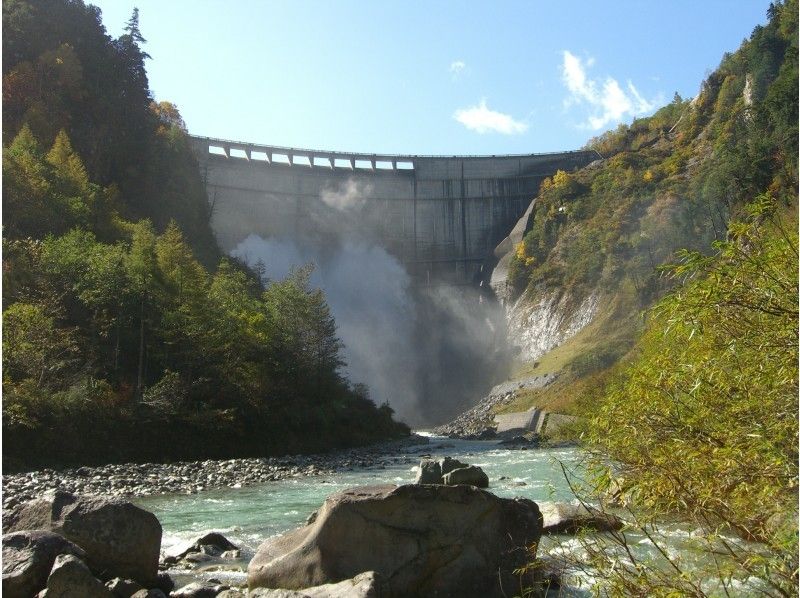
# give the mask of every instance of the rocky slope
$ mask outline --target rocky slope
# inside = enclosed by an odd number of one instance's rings
[[[476,439],[489,439],[495,436],[496,424],[494,420],[495,410],[512,402],[519,391],[525,389],[542,388],[554,381],[557,376],[553,373],[519,380],[505,382],[494,387],[477,405],[460,415],[453,421],[438,427],[434,430],[436,434],[455,438]]]

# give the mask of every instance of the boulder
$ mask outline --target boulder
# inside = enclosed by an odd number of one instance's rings
[[[455,485],[469,485],[481,488],[487,488],[489,485],[489,480],[487,476],[480,467],[474,466],[468,466],[451,471],[443,476],[443,483],[448,486]]]
[[[9,524],[10,531],[40,529],[54,531],[81,547],[85,551],[87,564],[94,573],[104,579],[120,577],[134,580],[146,587],[156,584],[162,528],[155,515],[136,506],[129,501],[99,497],[77,496],[60,490],[21,506],[13,515]]]
[[[228,585],[216,584],[209,581],[207,582],[193,582],[174,591],[169,595],[172,597],[179,598],[214,598],[220,593],[231,588]]]
[[[497,436],[496,432],[494,428],[485,428],[474,434],[469,435],[466,439],[473,440],[494,440]]]
[[[428,458],[421,459],[419,466],[419,471],[415,480],[414,484],[441,484],[442,477],[441,470],[441,466],[439,462]]]
[[[73,543],[58,534],[47,531],[20,531],[4,535],[2,539],[2,594],[8,598],[28,598],[44,588],[57,555],[70,554],[80,557],[84,557],[84,551]]]
[[[541,533],[541,515],[536,504],[526,499],[504,499],[470,486],[411,485],[391,485],[353,488],[328,497],[314,523],[262,543],[248,568],[249,588],[281,588],[297,590],[346,580],[366,571],[373,571],[379,576],[381,596],[499,596],[501,583],[507,587],[516,580],[512,572],[533,557],[528,548],[539,541]]]
[[[252,590],[249,594],[249,598],[377,598],[381,596],[380,589],[375,572],[370,571],[358,575],[352,579],[345,580],[340,582],[312,587],[301,590],[294,590],[259,588]]]
[[[469,465],[461,462],[457,460],[450,457],[445,457],[439,460],[442,476],[443,476],[457,469],[468,467]]]
[[[164,572],[159,572],[154,588],[161,590],[165,595],[169,595],[176,585],[168,573]]]
[[[538,434],[534,434],[530,437],[522,435],[515,435],[509,438],[502,440],[498,445],[512,447],[537,447],[541,445],[541,438]]]
[[[63,554],[56,557],[53,567],[47,581],[47,586],[45,591],[39,594],[39,598],[114,598],[114,594],[105,587],[102,582],[95,578],[85,563],[75,556],[70,554]]]
[[[198,553],[214,557],[221,556],[228,551],[235,551],[239,549],[224,536],[217,532],[210,532],[199,538],[193,542],[182,546],[164,559],[164,563],[168,565],[173,564],[193,553]]]
[[[623,526],[622,520],[612,514],[606,513],[587,505],[576,505],[568,503],[544,502],[539,504],[543,519],[543,534],[575,534],[581,530],[606,531],[620,530]]]
[[[415,484],[443,484],[443,476],[457,469],[468,467],[468,465],[450,457],[445,457],[438,460],[434,460],[430,458],[425,458],[421,460]]]
[[[167,598],[167,594],[166,594],[161,590],[157,588],[152,589],[142,589],[133,594],[132,594],[130,598]]]
[[[134,581],[117,577],[105,583],[107,589],[119,598],[129,598],[139,591],[143,589],[141,585]]]
[[[624,477],[619,476],[611,478],[609,485],[601,497],[601,501],[604,506],[610,508],[628,508],[632,503],[632,489],[629,488]]]

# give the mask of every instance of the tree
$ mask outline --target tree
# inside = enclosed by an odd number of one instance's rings
[[[134,6],[132,14],[124,29],[126,33],[135,44],[142,44],[146,43],[145,37],[144,39],[139,28],[139,8]]]
[[[157,266],[156,237],[151,223],[147,219],[134,224],[130,251],[127,257],[127,271],[132,291],[137,300],[138,306],[138,323],[139,333],[137,369],[135,390],[137,397],[141,397],[145,382],[144,375],[146,344],[146,330],[150,322],[150,310],[154,308],[153,303],[158,291],[157,287],[159,282]]]
[[[58,327],[51,310],[40,305],[16,303],[7,308],[3,313],[3,374],[13,381],[31,380],[38,389],[54,385],[57,387],[63,383],[58,377],[71,365],[77,352],[72,330]]]

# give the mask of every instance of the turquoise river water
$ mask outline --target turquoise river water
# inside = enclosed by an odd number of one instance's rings
[[[166,495],[140,498],[135,501],[158,516],[164,530],[162,549],[169,554],[208,531],[219,531],[242,549],[242,558],[236,565],[196,570],[189,575],[179,570],[169,570],[170,574],[180,583],[201,579],[215,578],[232,585],[244,585],[246,581],[246,564],[262,541],[304,524],[308,516],[320,507],[328,495],[353,486],[383,484],[404,484],[413,482],[419,458],[429,454],[435,458],[448,456],[482,467],[490,479],[489,491],[504,497],[520,496],[536,501],[576,501],[562,470],[579,471],[581,455],[577,448],[514,450],[503,447],[496,441],[469,441],[430,437],[430,444],[406,447],[404,454],[414,461],[410,464],[393,464],[356,468],[331,474],[293,478],[240,488],[226,488],[185,495]],[[672,557],[694,560],[685,545],[702,532],[673,524],[662,529],[668,539],[666,549]],[[543,541],[538,554],[578,556],[582,552],[580,542],[576,538],[556,536]],[[627,532],[634,551],[643,557],[654,553],[652,542],[641,534]],[[568,580],[584,587],[591,585],[593,576],[589,573],[572,571]],[[589,594],[574,588],[559,596],[584,596]],[[385,462],[402,455],[394,453]]]
[[[381,484],[403,484],[413,482],[417,471],[413,464],[366,467],[324,475],[289,479],[240,488],[210,490],[188,495],[166,495],[140,498],[135,502],[158,515],[164,531],[162,548],[167,554],[208,531],[219,531],[243,549],[243,557],[249,558],[264,539],[302,525],[310,514],[321,506],[328,495],[353,486]],[[502,447],[495,441],[469,441],[432,437],[430,444],[407,447],[405,454],[417,461],[422,455],[429,454],[435,457],[452,456],[464,462],[482,467],[490,479],[490,491],[502,497],[522,496],[537,501],[567,501],[573,498],[563,474],[560,462],[571,468],[580,458],[575,448],[553,449],[511,450]],[[242,583],[245,572],[214,570],[198,576],[213,577],[234,583]]]

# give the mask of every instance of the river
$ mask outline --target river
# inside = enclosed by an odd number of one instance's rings
[[[166,495],[138,498],[136,503],[157,515],[163,527],[162,549],[167,553],[211,530],[220,532],[242,548],[242,563],[247,562],[261,542],[267,538],[302,525],[310,514],[321,506],[328,495],[353,486],[383,484],[404,484],[413,482],[416,475],[415,468],[405,463],[353,468],[333,474],[288,479],[240,488],[230,488],[204,491],[196,494]],[[407,447],[407,455],[420,458],[427,454],[436,457],[450,456],[467,463],[480,466],[489,475],[491,492],[504,497],[520,496],[537,501],[570,501],[573,497],[562,471],[561,463],[573,468],[581,456],[576,448],[516,450],[505,448],[496,441],[469,441],[430,436],[430,443]],[[245,573],[241,570],[210,570],[194,575],[206,579],[213,577],[232,584],[244,584]],[[178,569],[169,572],[180,581],[185,577]]]
[[[405,455],[394,454],[381,465],[357,467],[332,474],[292,478],[245,487],[208,490],[193,494],[174,494],[136,498],[136,503],[157,515],[163,527],[162,549],[169,554],[209,531],[219,531],[242,549],[241,559],[222,569],[217,565],[188,572],[180,569],[169,569],[170,575],[181,585],[190,581],[215,578],[230,585],[246,585],[246,564],[263,540],[304,524],[309,515],[320,507],[328,495],[353,486],[383,484],[406,484],[414,481],[417,469],[403,457],[411,457],[413,463],[426,454],[435,457],[451,456],[463,462],[480,466],[490,478],[490,492],[503,497],[526,497],[536,502],[576,500],[562,470],[580,471],[581,453],[577,448],[508,449],[495,441],[470,441],[431,436],[430,443],[405,447]],[[666,552],[692,570],[708,558],[690,547],[703,537],[703,531],[678,523],[665,523],[659,527]],[[580,562],[583,551],[580,540],[567,536],[552,536],[542,540],[538,553],[557,557],[565,555]],[[652,541],[639,531],[625,531],[631,550],[641,558],[654,558],[657,553]],[[572,569],[568,577],[569,582],[586,588],[594,580],[591,571]],[[758,586],[757,579],[730,584],[746,595],[751,582]],[[558,596],[589,596],[588,592],[573,587]],[[717,588],[714,579],[707,582],[712,595]]]

